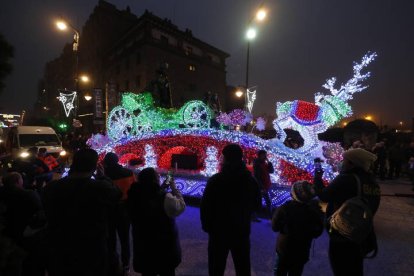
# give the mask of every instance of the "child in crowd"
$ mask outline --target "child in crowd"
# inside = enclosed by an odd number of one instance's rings
[[[273,215],[272,224],[272,230],[279,233],[277,238],[276,247],[277,259],[275,264],[274,275],[280,276],[285,275],[301,275],[305,265],[309,259],[309,254],[311,246],[312,240],[321,235],[323,231],[323,214],[319,206],[317,201],[313,200],[315,192],[311,184],[306,181],[297,181],[292,186],[291,193],[293,200],[288,201],[278,208]]]

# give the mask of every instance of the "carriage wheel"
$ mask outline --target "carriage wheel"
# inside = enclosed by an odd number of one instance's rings
[[[211,117],[211,113],[209,107],[202,102],[200,101],[191,101],[186,104],[183,108],[183,122],[186,127],[191,128],[209,128],[210,124]]]
[[[135,120],[136,131],[137,135],[140,135],[146,132],[149,132],[153,130],[150,119],[142,113],[136,117]]]
[[[131,137],[134,133],[134,124],[133,115],[129,113],[126,109],[121,106],[116,106],[110,113],[108,118],[107,127],[109,137],[115,140],[119,140],[125,138]]]

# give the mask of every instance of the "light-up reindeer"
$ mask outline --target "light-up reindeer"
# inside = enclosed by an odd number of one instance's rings
[[[301,100],[289,101],[282,103],[278,102],[276,110],[277,116],[273,123],[274,127],[278,134],[278,139],[284,143],[287,135],[284,129],[292,129],[298,131],[304,139],[304,145],[296,151],[300,153],[308,154],[317,149],[319,144],[317,134],[326,131],[328,127],[332,126],[342,119],[352,115],[352,110],[348,102],[353,98],[353,94],[360,92],[369,86],[362,86],[361,82],[370,77],[370,72],[360,73],[366,66],[376,58],[376,53],[367,53],[362,59],[360,63],[354,63],[353,70],[353,77],[346,83],[341,85],[339,89],[334,88],[337,78],[333,77],[327,80],[323,87],[330,91],[331,95],[325,95],[319,92],[315,93],[315,103],[306,102]]]

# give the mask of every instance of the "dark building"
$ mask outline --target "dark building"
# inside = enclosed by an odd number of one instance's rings
[[[80,93],[78,114],[93,112],[93,99],[88,105],[83,99],[83,94],[95,88],[107,89],[109,108],[119,103],[121,92],[129,91],[137,93],[151,89],[160,72],[167,75],[172,96],[172,105],[179,108],[185,101],[193,99],[204,99],[207,92],[218,93],[221,103],[225,106],[226,82],[226,59],[228,54],[194,37],[189,29],[182,31],[169,20],[160,18],[147,11],[140,18],[131,13],[129,7],[125,10],[118,10],[114,5],[101,0],[98,4],[81,30],[78,55],[79,59],[78,73],[88,75],[92,81],[88,84],[79,83],[79,89]],[[44,87],[39,89],[39,99],[37,105],[40,112],[55,116],[62,116],[63,108],[56,98],[58,94],[58,89],[67,88],[74,91],[75,85],[75,55],[69,43],[64,48],[60,57],[46,64],[43,82]]]

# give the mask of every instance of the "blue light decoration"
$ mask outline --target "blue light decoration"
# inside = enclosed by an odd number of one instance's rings
[[[269,160],[275,168],[275,173],[271,174],[272,186],[270,193],[274,207],[290,199],[290,185],[294,182],[300,180],[312,181],[314,169],[314,157],[322,157],[322,145],[317,138],[317,134],[324,131],[341,119],[352,114],[352,110],[348,103],[354,93],[360,92],[368,87],[359,84],[370,76],[369,72],[364,74],[360,72],[377,56],[373,53],[365,55],[360,63],[355,63],[353,69],[354,73],[353,77],[337,89],[334,86],[337,79],[331,78],[322,86],[330,91],[330,95],[315,94],[315,104],[299,100],[277,103],[277,119],[272,123],[278,134],[278,138],[266,140],[252,134],[243,132],[210,128],[211,110],[203,103],[199,101],[190,101],[178,110],[161,109],[154,106],[152,96],[147,93],[134,94],[129,92],[122,96],[122,105],[115,107],[111,112],[107,121],[109,141],[103,145],[99,139],[98,143],[90,143],[100,146],[95,148],[101,155],[109,151],[117,153],[120,157],[126,159],[126,155],[144,157],[145,161],[145,167],[154,167],[161,171],[169,169],[170,162],[160,162],[165,159],[166,152],[174,148],[186,148],[197,156],[202,167],[199,171],[189,173],[185,176],[177,176],[176,181],[178,187],[184,195],[201,197],[205,187],[206,176],[210,176],[218,171],[218,153],[227,145],[231,143],[239,144],[243,149],[247,164],[254,158],[258,150],[267,150]],[[299,131],[304,139],[304,146],[298,149],[287,148],[283,143],[286,137],[285,128],[289,128]],[[216,118],[218,122],[244,124],[248,122],[246,112],[237,110],[227,114],[221,114],[223,118]],[[337,173],[334,169],[331,162],[323,162],[322,166],[326,182],[333,179]],[[335,147],[325,145],[325,158],[335,160],[341,152]]]

